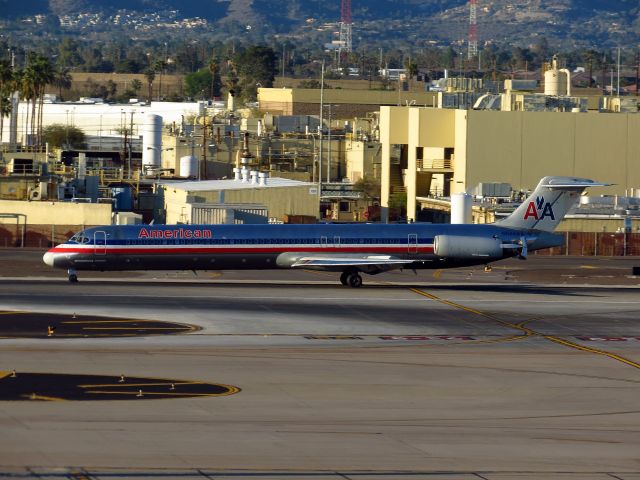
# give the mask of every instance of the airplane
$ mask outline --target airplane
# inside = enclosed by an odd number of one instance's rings
[[[377,274],[396,269],[441,269],[485,264],[512,257],[527,258],[528,252],[563,245],[565,236],[552,233],[564,216],[588,187],[609,185],[591,180],[571,177],[547,176],[542,179],[532,194],[509,216],[492,224],[363,224],[201,225],[144,225],[91,227],[75,234],[67,241],[48,250],[42,260],[49,266],[67,269],[69,282],[78,282],[78,270],[111,271],[156,270],[225,270],[306,269],[341,273],[340,280],[343,285],[358,288],[363,283],[361,274]]]

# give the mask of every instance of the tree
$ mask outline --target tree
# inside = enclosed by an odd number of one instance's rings
[[[4,60],[0,60],[0,139],[2,138],[4,126],[4,117],[9,115],[11,112],[11,108],[10,97],[13,92],[13,73],[10,62]]]
[[[54,74],[54,78],[53,83],[59,90],[59,97],[62,101],[62,90],[71,88],[73,79],[67,67],[57,68]]]
[[[187,95],[193,98],[199,98],[204,99],[205,93],[209,90],[213,80],[211,73],[208,68],[203,68],[196,72],[185,75],[185,91]]]
[[[222,84],[219,72],[219,65],[217,59],[212,58],[209,62],[208,69],[211,75],[210,94],[210,98],[215,98],[221,96],[221,88]]]
[[[154,63],[152,67],[155,72],[160,72],[159,81],[158,96],[158,100],[161,100],[162,94],[162,80],[165,68],[166,68],[166,62],[163,60],[159,60]]]
[[[134,93],[137,95],[139,91],[142,87],[143,86],[141,81],[137,79],[133,79],[135,80],[132,80],[130,86]]]
[[[148,101],[151,102],[152,100],[153,86],[153,82],[155,78],[156,74],[155,70],[152,68],[148,68],[144,73],[148,83]]]
[[[67,37],[61,41],[58,47],[58,63],[64,67],[74,67],[82,65],[84,62],[82,57],[79,52],[79,44],[74,40]]]
[[[83,148],[85,140],[85,135],[83,131],[76,127],[67,125],[57,124],[53,124],[43,128],[43,137],[46,143],[47,143],[51,146],[59,148]]]
[[[368,201],[375,199],[379,199],[381,192],[381,186],[379,181],[366,175],[354,183],[353,190],[362,192]]]
[[[272,87],[275,78],[275,74],[277,67],[277,56],[274,50],[270,47],[258,45],[254,45],[249,47],[239,54],[235,56],[233,63],[239,78],[239,84],[244,92],[247,99],[255,99],[258,86],[267,87]]]

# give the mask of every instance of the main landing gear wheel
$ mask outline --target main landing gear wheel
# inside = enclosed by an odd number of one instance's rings
[[[353,288],[358,288],[362,286],[362,277],[357,273],[350,273],[347,280],[349,286]]]
[[[348,278],[350,274],[350,272],[346,271],[341,274],[340,279],[341,284],[345,286],[348,286]]]

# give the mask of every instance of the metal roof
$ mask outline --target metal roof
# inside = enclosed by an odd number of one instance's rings
[[[316,183],[304,182],[295,180],[276,177],[268,177],[266,185],[253,184],[249,182],[245,183],[235,180],[215,180],[193,181],[174,181],[160,182],[159,185],[180,190],[188,191],[192,192],[197,191],[243,190],[248,189],[280,188],[289,187],[317,187]]]

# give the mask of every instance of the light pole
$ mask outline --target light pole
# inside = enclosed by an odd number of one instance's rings
[[[324,58],[322,62],[321,73],[321,78],[320,101],[320,124],[318,128],[319,138],[319,167],[318,184],[319,196],[322,188],[322,171],[323,149],[323,132],[324,124],[323,126],[324,118],[324,81],[325,61]]]
[[[328,149],[327,170],[327,174],[326,179],[328,184],[331,180],[331,173],[332,151],[332,140],[331,136],[332,136],[331,130],[332,130],[331,126],[332,116],[332,107],[336,107],[340,105],[327,104],[322,106],[328,108],[328,118],[329,122],[328,127]]]
[[[66,126],[65,130],[66,138],[66,148],[69,149],[69,109],[65,110],[66,116]]]

